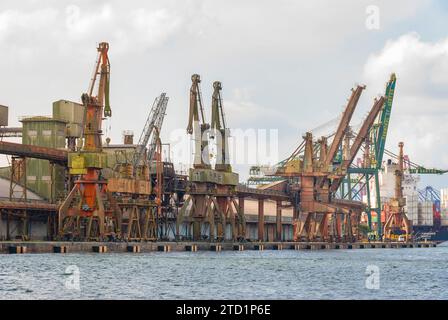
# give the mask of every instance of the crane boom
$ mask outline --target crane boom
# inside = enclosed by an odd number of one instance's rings
[[[210,168],[210,165],[208,155],[208,138],[206,137],[206,133],[210,126],[205,119],[200,88],[199,84],[201,82],[199,74],[193,74],[191,78],[192,84],[190,91],[189,119],[187,129],[187,134],[194,134],[194,141],[195,145],[194,150],[194,168]]]
[[[367,137],[370,129],[382,107],[383,107],[385,99],[383,95],[379,99],[375,99],[374,104],[367,117],[364,121],[350,149],[348,158],[344,159],[340,166],[339,165],[338,171],[342,172],[346,172],[347,169],[353,161],[361,146]],[[330,192],[335,192],[339,187],[345,174],[341,175],[334,179],[330,187]]]
[[[145,149],[152,137],[152,141],[148,151],[148,159],[152,160],[155,148],[154,144],[156,139],[155,128],[160,132],[164,117],[168,100],[168,97],[166,97],[166,93],[162,93],[159,97],[156,98],[152,106],[143,130],[139,139],[133,161],[134,172],[140,163],[143,158]]]
[[[110,64],[108,56],[109,44],[105,42],[103,42],[98,45],[97,50],[98,54],[94,70],[87,93],[82,94],[82,101],[85,106],[84,110],[83,121],[81,128],[81,135],[83,138],[82,144],[79,148],[85,151],[98,151],[102,149],[101,137],[102,113],[104,108],[104,117],[111,117],[111,111],[109,103]],[[100,76],[99,84],[96,96],[93,93],[98,75]]]
[[[329,165],[331,164],[338,150],[343,138],[345,132],[349,124],[358,102],[363,90],[365,89],[365,86],[358,85],[354,91],[352,88],[352,94],[349,100],[338,127],[330,147],[325,157],[324,163],[324,170],[328,170]]]
[[[215,133],[212,137],[216,137],[216,133],[220,134],[217,143],[217,150],[218,154],[217,161],[215,168],[216,170],[223,171],[231,172],[232,171],[231,167],[229,163],[228,138],[230,133],[228,128],[226,126],[225,117],[222,103],[222,99],[221,95],[222,85],[220,81],[215,81],[213,84],[214,91],[212,97],[211,128]]]
[[[222,85],[220,81],[215,81],[213,84],[214,91],[212,97],[212,107],[211,128],[214,129],[220,130],[222,129],[226,129],[225,118],[222,104],[222,100],[221,95]]]
[[[89,85],[88,94],[89,97],[93,97],[93,93],[98,74],[100,77],[98,88],[98,92],[96,98],[98,104],[103,105],[104,102],[104,117],[111,117],[111,112],[109,100],[110,71],[110,62],[108,56],[109,44],[105,42],[99,43],[98,49],[98,54],[93,74]]]
[[[381,169],[384,152],[385,148],[386,140],[391,113],[392,108],[392,104],[394,96],[396,83],[396,75],[393,73],[391,76],[389,81],[386,86],[385,98],[385,102],[379,120],[380,122],[374,138],[376,142],[376,151],[375,149],[376,157],[376,168]]]
[[[190,101],[189,116],[189,120],[187,128],[187,134],[193,134],[194,130],[194,122],[199,122],[199,110],[201,117],[201,124],[206,124],[205,119],[202,102],[202,97],[199,85],[200,81],[201,82],[199,74],[193,74],[191,78],[192,80],[192,85],[190,91]]]
[[[442,175],[446,173],[448,173],[448,170],[446,170],[435,168],[427,168],[419,164],[415,163],[411,161],[408,158],[404,160],[408,167],[407,169],[410,174],[433,174]],[[386,155],[387,155],[395,159],[399,159],[399,155],[396,154],[386,149],[384,151]]]
[[[147,158],[149,162],[154,159],[154,157],[155,151],[157,146],[160,141],[160,137],[159,137],[166,112],[166,110],[169,98],[165,96],[162,100],[160,108],[154,125],[154,129],[156,130],[157,134],[153,134],[152,137],[148,152]]]
[[[443,170],[431,168],[430,169],[422,167],[419,167],[415,168],[411,168],[409,169],[409,173],[414,174],[436,174],[441,175],[447,173],[448,173],[448,170]]]

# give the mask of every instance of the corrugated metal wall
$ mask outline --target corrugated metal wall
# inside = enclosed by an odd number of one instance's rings
[[[57,165],[54,166],[53,171],[49,161],[45,160],[28,158],[26,167],[27,187],[49,201],[53,196],[53,200],[64,197],[65,171],[64,167]],[[45,117],[33,117],[22,120],[23,128],[22,143],[39,146],[54,148],[65,148],[65,134],[66,122]],[[54,177],[54,181],[52,185],[52,177]]]

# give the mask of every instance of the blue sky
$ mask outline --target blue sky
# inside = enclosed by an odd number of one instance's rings
[[[186,130],[190,79],[192,73],[202,74],[204,100],[209,109],[212,81],[222,80],[224,101],[229,127],[279,129],[279,158],[283,159],[294,149],[303,133],[337,116],[350,94],[350,89],[357,83],[367,84],[354,119],[359,122],[372,104],[373,98],[382,93],[390,72],[397,72],[398,82],[387,148],[393,151],[399,141],[403,141],[411,160],[429,166],[448,168],[447,128],[448,89],[448,4],[443,1],[415,0],[379,1],[347,0],[338,2],[321,0],[302,2],[289,0],[273,1],[126,1],[7,1],[0,2],[0,48],[2,52],[0,86],[0,104],[10,105],[10,124],[15,126],[20,115],[51,114],[51,102],[60,99],[77,100],[87,87],[94,61],[96,42],[110,41],[112,118],[107,125],[107,134],[115,142],[121,142],[121,131],[131,129],[139,136],[150,104],[164,90],[171,97],[161,138],[170,143],[170,134],[177,129]],[[380,25],[379,30],[368,30],[365,25],[366,8],[373,4],[379,9]],[[447,177],[432,177],[423,181],[437,187],[448,186]],[[243,177],[247,176],[248,164],[236,167]]]

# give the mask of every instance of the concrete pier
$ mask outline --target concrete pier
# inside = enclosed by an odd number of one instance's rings
[[[325,250],[352,250],[375,249],[389,249],[432,248],[438,245],[434,242],[418,242],[406,243],[390,242],[360,243],[335,243],[313,242],[250,242],[242,243],[224,242],[220,243],[206,242],[105,242],[101,243],[95,242],[59,242],[8,241],[4,242],[0,242],[0,254],[53,253],[100,253],[104,254],[111,253],[122,253],[169,252],[173,251],[182,252],[211,251],[218,252],[222,251],[269,250],[283,251],[288,250],[310,251]]]
[[[216,245],[211,245],[210,247],[210,251],[213,251],[218,252],[222,251],[222,245],[218,244]]]

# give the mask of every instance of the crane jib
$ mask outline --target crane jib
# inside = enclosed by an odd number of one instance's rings
[[[105,99],[104,116],[107,117],[111,117],[112,113],[111,112],[109,96],[110,88],[110,81],[109,77],[106,78],[105,89]]]
[[[375,140],[376,144],[376,160],[377,166],[381,166],[383,156],[384,152],[390,119],[396,83],[396,78],[393,73],[389,82],[387,83],[385,95],[385,101],[383,109],[380,116],[380,124],[375,134],[376,136]]]

